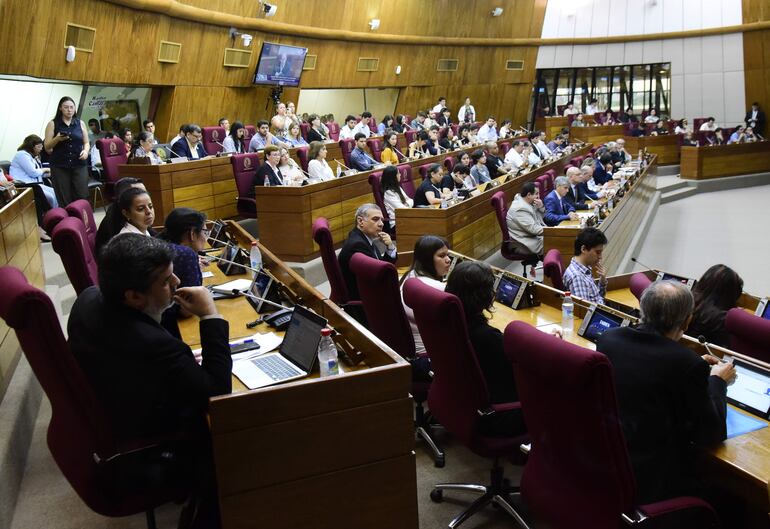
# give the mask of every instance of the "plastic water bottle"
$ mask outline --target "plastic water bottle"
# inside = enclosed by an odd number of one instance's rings
[[[264,181],[264,185],[265,187],[269,187],[270,185],[269,175],[268,177],[266,174]]]
[[[251,268],[255,271],[262,269],[262,257],[261,252],[256,241],[252,241],[250,252],[250,264]]]
[[[569,291],[565,292],[562,304],[562,333],[564,338],[571,336],[573,332],[574,320],[574,304]]]
[[[321,329],[321,338],[318,349],[318,355],[320,375],[322,377],[334,376],[339,374],[338,353],[335,345],[331,337],[332,330],[328,328]]]

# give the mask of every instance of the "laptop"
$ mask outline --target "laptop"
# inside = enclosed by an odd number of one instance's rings
[[[592,304],[588,310],[579,330],[578,335],[595,343],[603,333],[610,329],[627,326],[629,324],[629,320],[613,313],[594,304]]]
[[[690,289],[694,287],[697,281],[694,279],[679,276],[665,272],[659,272],[656,280],[668,280],[677,281],[685,285]]]
[[[768,298],[762,298],[759,303],[755,314],[761,318],[770,320],[770,304]]]
[[[727,401],[731,404],[766,420],[770,419],[770,372],[766,369],[733,357],[733,364],[737,373],[736,381],[727,388]]]
[[[302,306],[296,304],[283,340],[277,352],[270,353],[235,362],[233,366],[233,374],[239,378],[250,390],[304,377],[310,373],[317,357],[317,352],[321,337],[320,331],[327,326],[327,320]]]

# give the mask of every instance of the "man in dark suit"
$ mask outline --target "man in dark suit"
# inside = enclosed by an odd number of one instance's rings
[[[193,490],[199,511],[197,527],[218,527],[219,520],[209,434],[205,416],[209,397],[231,393],[232,362],[228,343],[229,323],[218,314],[210,293],[203,287],[176,288],[180,281],[173,273],[174,250],[163,241],[137,234],[123,234],[115,237],[102,249],[99,261],[99,285],[83,290],[73,307],[68,324],[69,346],[106,413],[106,417],[116,442],[147,439],[184,438],[163,443],[155,450],[142,450],[105,469],[118,487],[158,486],[169,481]],[[199,317],[203,360],[199,366],[189,346],[179,339],[175,321],[171,332],[161,324],[163,312],[173,303]]]
[[[735,368],[730,363],[720,363],[709,355],[702,357],[678,342],[692,319],[693,297],[688,288],[675,281],[656,281],[646,289],[641,299],[642,324],[636,328],[625,327],[609,330],[598,339],[597,350],[605,354],[613,365],[620,417],[637,483],[637,503],[643,504],[682,495],[703,495],[703,489],[694,477],[692,444],[703,446],[717,444],[726,438],[726,387],[735,379]]]
[[[754,130],[761,135],[764,135],[765,118],[765,114],[763,110],[762,111],[758,102],[753,102],[751,109],[747,111],[744,120],[745,123],[748,124],[752,121],[755,122]]]
[[[202,130],[197,124],[189,124],[184,132],[184,137],[175,142],[172,147],[172,151],[180,157],[191,159],[198,159],[206,157],[207,153],[202,143]]]
[[[350,231],[338,257],[342,274],[347,286],[350,299],[355,300],[360,299],[355,276],[349,268],[349,263],[353,254],[360,252],[370,257],[389,262],[395,263],[397,258],[396,247],[391,238],[383,229],[384,225],[382,212],[377,205],[369,203],[359,207],[355,216],[356,227]]]
[[[266,185],[266,179],[270,186],[279,186],[284,185],[283,176],[277,166],[280,164],[281,152],[280,148],[274,145],[268,145],[263,149],[264,162],[261,164],[254,177],[252,191],[253,193],[253,186],[262,186]]]
[[[599,197],[588,189],[587,184],[583,181],[582,170],[576,167],[569,167],[566,172],[566,176],[569,182],[568,192],[564,197],[565,201],[572,205],[575,210],[586,210],[590,207],[586,203],[587,200],[595,200]]]
[[[554,185],[554,189],[547,195],[543,201],[545,209],[544,221],[549,226],[555,226],[565,220],[577,220],[578,216],[575,212],[575,208],[568,202],[564,198],[568,192],[569,186],[569,180],[563,176],[555,178]]]

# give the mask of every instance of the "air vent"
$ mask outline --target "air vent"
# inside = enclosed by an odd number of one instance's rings
[[[317,59],[317,55],[308,55],[310,54],[306,55],[303,67],[303,70],[315,70],[316,66]]]
[[[96,29],[72,23],[67,23],[66,27],[64,47],[74,46],[76,50],[92,53],[94,48],[95,35]]]
[[[252,51],[249,51],[231,48],[225,48],[224,57],[224,66],[229,67],[244,68],[248,68],[251,60]]]
[[[524,61],[518,60],[507,60],[506,63],[505,69],[508,70],[523,70],[524,65]]]
[[[182,44],[168,41],[160,41],[158,58],[158,62],[167,63],[179,63],[181,52]]]
[[[450,72],[458,70],[459,63],[459,59],[439,59],[437,65],[437,71],[444,72]]]
[[[379,62],[379,58],[367,58],[359,57],[357,67],[357,71],[364,72],[374,72],[378,70]]]

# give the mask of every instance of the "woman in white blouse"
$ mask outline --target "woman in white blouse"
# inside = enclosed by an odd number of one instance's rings
[[[474,107],[471,105],[471,101],[469,97],[466,97],[464,105],[461,106],[458,112],[458,119],[459,123],[471,123],[475,121],[476,112]]]
[[[395,166],[390,165],[384,168],[381,177],[381,190],[383,194],[383,200],[389,220],[391,230],[395,226],[396,209],[413,207],[413,200],[406,195],[400,185],[400,173]]]
[[[26,184],[36,184],[41,188],[48,202],[52,208],[58,207],[58,202],[53,188],[44,183],[43,177],[50,175],[50,169],[42,166],[39,156],[43,148],[43,139],[36,135],[29,135],[24,140],[22,144],[18,149],[12,160],[9,170],[10,176],[17,181]]]
[[[655,109],[653,107],[649,112],[644,121],[645,123],[649,123],[654,124],[658,122],[659,118]]]
[[[300,125],[294,122],[289,129],[288,135],[286,139],[289,144],[293,147],[307,146],[308,144],[306,140],[301,136],[301,132]]]
[[[163,163],[159,156],[153,151],[154,144],[154,137],[152,133],[144,131],[137,136],[137,146],[133,148],[131,156],[132,159],[137,158],[149,158],[152,165],[159,165]]]
[[[675,134],[685,134],[690,131],[687,119],[681,119],[677,124],[675,128]]]
[[[284,185],[291,186],[301,186],[305,178],[305,176],[300,168],[294,160],[289,155],[288,150],[281,148],[281,153],[280,162],[277,169],[280,171]]]
[[[325,143],[320,141],[312,141],[310,145],[308,156],[309,161],[308,166],[308,172],[311,183],[333,180],[335,176],[326,160],[327,150]]]

